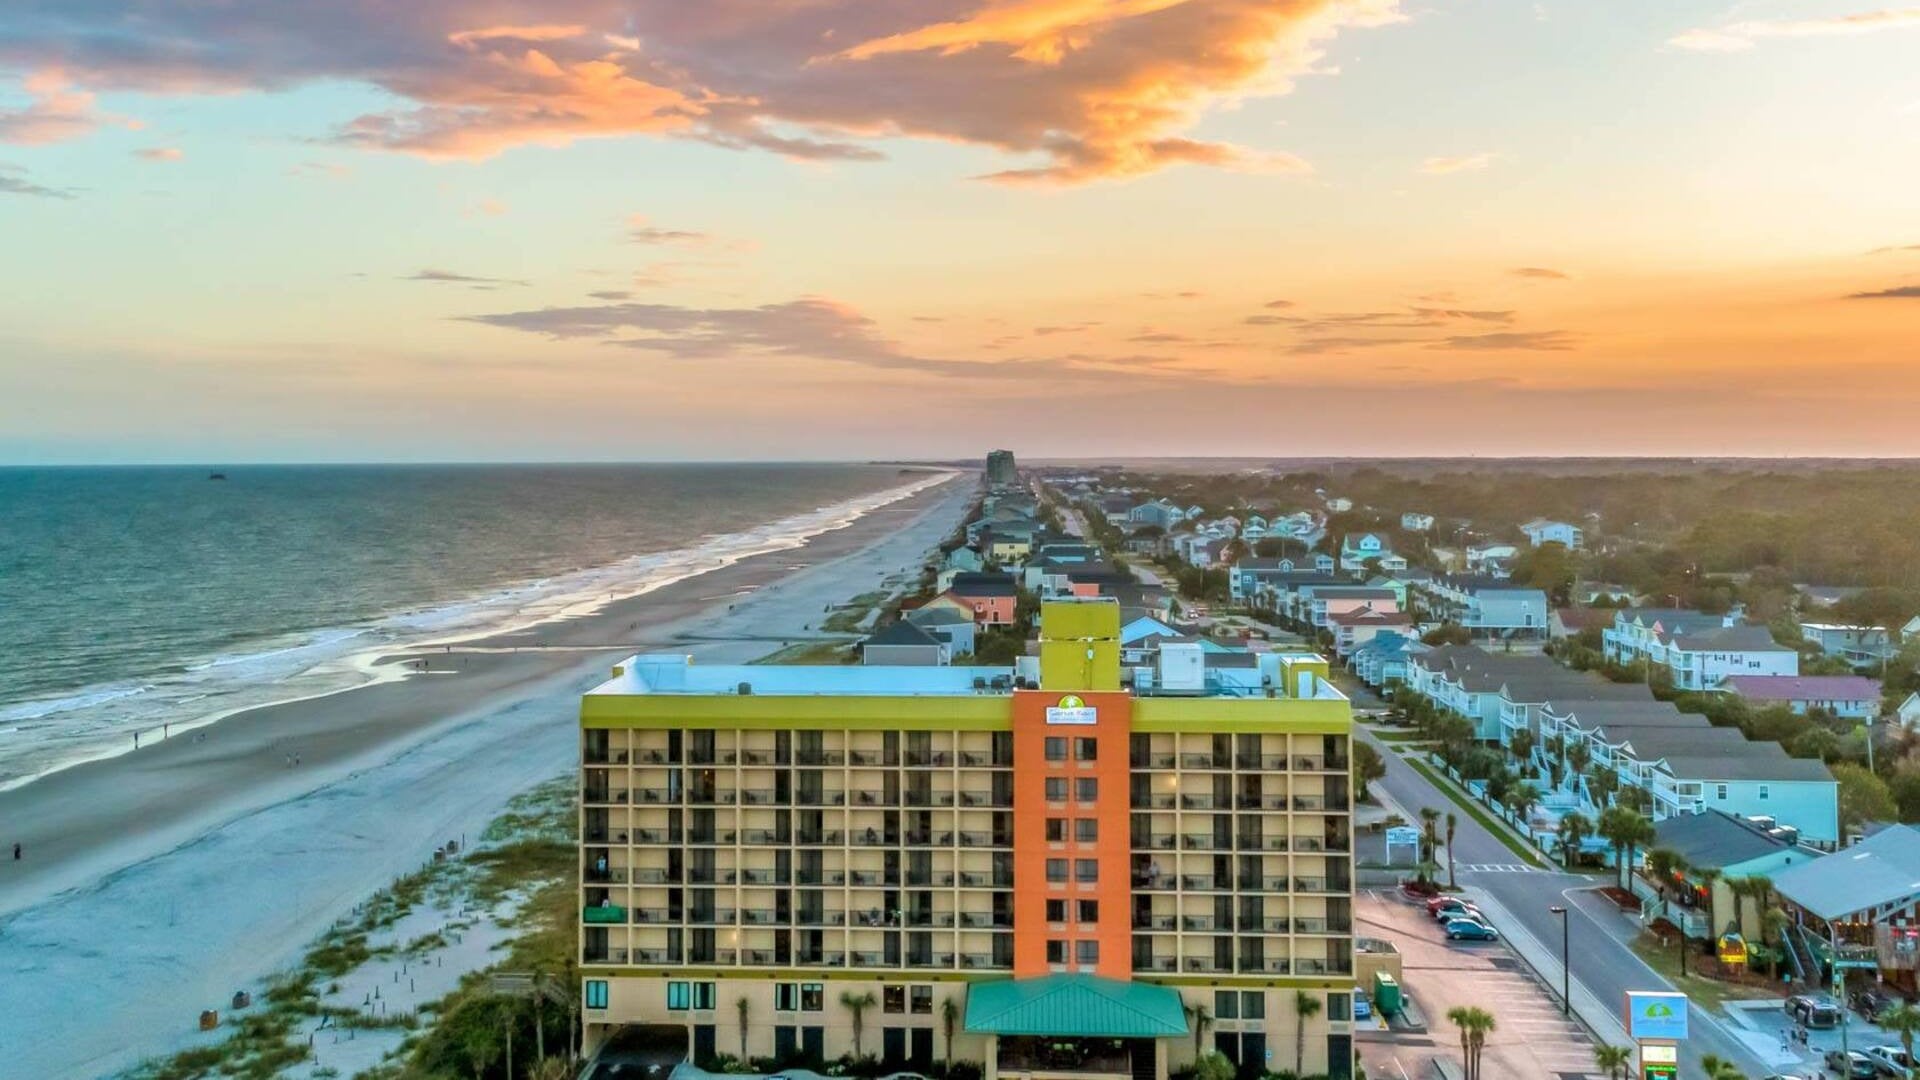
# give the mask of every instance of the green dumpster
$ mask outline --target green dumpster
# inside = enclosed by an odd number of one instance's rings
[[[1389,972],[1381,971],[1374,974],[1372,996],[1375,1009],[1382,1015],[1396,1015],[1402,1011],[1401,989],[1394,977]]]

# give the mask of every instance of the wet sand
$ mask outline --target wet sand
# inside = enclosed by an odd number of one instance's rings
[[[0,795],[0,916],[177,846],[219,824],[308,791],[399,753],[419,739],[561,691],[568,698],[602,678],[613,661],[638,650],[686,651],[707,662],[743,662],[812,636],[825,607],[872,588],[942,539],[958,524],[969,485],[951,481],[866,514],[847,527],[817,535],[797,549],[761,555],[612,604],[592,615],[465,642],[440,651],[400,654],[381,661],[409,669],[407,676],[322,697],[245,711],[189,733],[151,742],[135,752],[66,769]],[[571,726],[569,710],[552,716],[555,725]],[[10,860],[14,842],[24,845],[24,860]]]

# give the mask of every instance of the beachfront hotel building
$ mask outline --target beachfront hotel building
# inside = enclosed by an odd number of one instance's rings
[[[1044,603],[1038,655],[1013,666],[700,666],[679,655],[638,655],[584,697],[581,710],[582,865],[580,951],[587,1049],[663,1044],[704,1062],[720,1054],[774,1059],[761,1071],[863,1051],[893,1068],[924,1071],[945,1060],[977,1062],[988,1076],[1161,1078],[1195,1057],[1194,1009],[1211,1016],[1203,1036],[1252,1078],[1269,1069],[1351,1076],[1350,996],[1354,988],[1348,701],[1328,683],[1326,661],[1310,654],[1258,653],[1252,663],[1211,665],[1199,649],[1167,649],[1154,667],[1121,666],[1118,607],[1108,598]],[[1298,991],[1321,1004],[1301,1030]]]

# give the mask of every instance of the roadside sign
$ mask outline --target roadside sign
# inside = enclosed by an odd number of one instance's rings
[[[1629,1036],[1636,1040],[1680,1041],[1688,1038],[1688,999],[1685,994],[1673,992],[1628,991],[1626,995],[1626,1024]]]

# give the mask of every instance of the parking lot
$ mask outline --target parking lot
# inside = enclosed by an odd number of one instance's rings
[[[1766,1061],[1783,1072],[1820,1075],[1826,1052],[1840,1047],[1841,1033],[1838,1027],[1808,1029],[1805,1047],[1792,1037],[1796,1024],[1777,1001],[1731,1002],[1725,1012],[1733,1023],[1751,1035],[1748,1040]],[[1846,1017],[1846,1043],[1852,1051],[1863,1051],[1882,1046],[1898,1046],[1898,1038],[1864,1019],[1856,1011]]]
[[[1497,1026],[1485,1044],[1482,1069],[1487,1077],[1541,1078],[1545,1080],[1583,1080],[1602,1077],[1593,1065],[1592,1044],[1578,1024],[1562,1016],[1557,998],[1535,980],[1522,961],[1501,942],[1450,942],[1424,909],[1392,889],[1365,890],[1355,899],[1359,934],[1391,940],[1402,953],[1404,989],[1427,1019],[1427,1033],[1364,1031],[1357,1040],[1369,1077],[1407,1080],[1432,1076],[1431,1061],[1437,1057],[1460,1061],[1459,1032],[1445,1017],[1456,1006],[1478,1006],[1493,1014]]]

